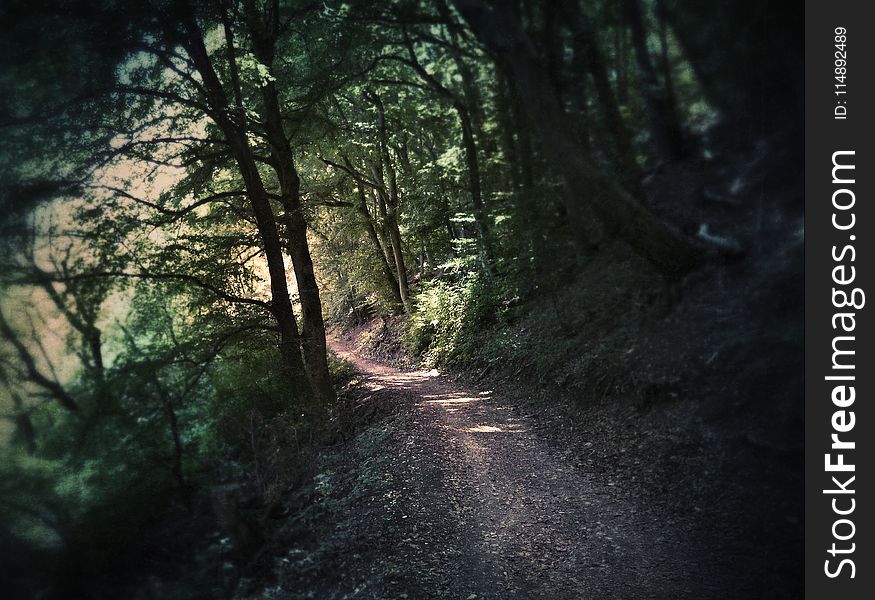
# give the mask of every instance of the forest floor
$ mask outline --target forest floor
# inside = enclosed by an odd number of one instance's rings
[[[357,367],[364,400],[393,403],[392,415],[358,436],[344,453],[328,460],[317,480],[322,506],[333,513],[335,548],[329,540],[318,554],[292,566],[297,586],[310,587],[318,598],[552,598],[716,598],[718,576],[699,566],[704,549],[695,546],[674,515],[664,513],[641,497],[637,490],[590,471],[580,456],[543,435],[530,416],[498,393],[459,382],[435,371],[402,370],[357,354],[348,340],[336,337],[330,341],[334,352]],[[302,563],[319,564],[318,573],[309,571]],[[301,553],[293,548],[287,563]]]

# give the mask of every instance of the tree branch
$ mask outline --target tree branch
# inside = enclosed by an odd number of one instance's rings
[[[131,200],[139,204],[146,206],[175,219],[181,217],[203,205],[233,197],[246,196],[245,190],[234,190],[213,194],[200,199],[180,209],[168,209],[154,202],[137,197],[131,194],[124,189],[112,186],[102,185],[90,187],[108,190],[120,196]]]
[[[137,279],[160,281],[177,281],[190,284],[207,291],[219,298],[229,302],[255,306],[272,312],[271,304],[264,301],[235,295],[227,292],[192,275],[179,273],[160,273],[144,272],[134,273],[123,271],[94,271],[85,273],[73,274],[57,280],[63,283],[101,277]]]
[[[79,409],[78,402],[56,381],[49,378],[40,372],[32,355],[11,328],[0,310],[0,333],[16,351],[19,358],[24,365],[30,381],[42,388],[69,410],[75,412]]]
[[[382,190],[384,189],[382,185],[366,178],[362,173],[353,168],[348,158],[344,157],[346,165],[339,164],[327,159],[320,157],[320,160],[325,164],[346,173],[356,181],[375,189]]]

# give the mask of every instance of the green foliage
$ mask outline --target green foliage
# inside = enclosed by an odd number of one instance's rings
[[[337,387],[343,387],[352,381],[358,376],[358,372],[354,366],[349,362],[340,358],[332,352],[329,352],[328,356],[329,368],[334,382]]]
[[[56,490],[57,478],[63,474],[63,467],[60,462],[34,457],[17,448],[1,448],[0,453],[0,505],[5,518],[0,524],[0,537],[7,539],[26,539],[31,540],[40,547],[51,547],[60,544],[60,535],[58,517],[55,513],[57,507],[52,503],[62,499],[63,494]]]
[[[168,449],[161,431],[141,424],[135,428],[125,419],[109,419],[92,415],[85,422],[56,411],[43,410],[33,415],[40,432],[40,449],[36,455],[28,455],[17,449],[4,449],[0,461],[3,467],[0,503],[4,516],[1,535],[6,541],[3,551],[51,553],[57,570],[56,576],[74,587],[101,573],[109,565],[126,569],[138,549],[153,544],[147,532],[154,532],[181,517],[183,505],[182,494],[168,467]],[[15,574],[5,574],[12,581],[8,584],[32,591],[32,586],[44,585],[36,564],[26,564]],[[142,402],[149,399],[144,395],[131,400]]]
[[[413,311],[405,323],[403,342],[408,352],[421,358],[426,366],[435,366],[463,362],[479,352],[478,344],[484,329],[505,323],[510,316],[509,307],[515,295],[512,288],[499,286],[475,272],[464,276],[457,281],[433,280],[425,283],[416,297]]]
[[[212,384],[215,390],[206,403],[200,420],[203,425],[201,440],[207,452],[215,452],[224,448],[245,446],[248,442],[246,438],[247,422],[252,413],[257,413],[260,418],[271,419],[294,407],[295,403],[288,386],[276,369],[277,349],[245,346],[235,349],[221,361],[220,368],[216,369],[212,377]]]

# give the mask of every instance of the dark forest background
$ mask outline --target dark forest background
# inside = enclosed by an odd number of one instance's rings
[[[256,554],[264,560],[276,533],[306,507],[321,453],[348,438],[369,417],[349,409],[350,368],[326,349],[326,329],[357,332],[374,353],[542,390],[533,410],[553,415],[557,434],[574,436],[573,423],[589,423],[605,441],[632,438],[661,493],[704,506],[716,533],[715,552],[736,553],[759,590],[778,584],[790,598],[801,588],[802,340],[802,9],[779,2],[663,0],[423,0],[324,2],[274,0],[6,1],[0,7],[0,412],[0,586],[4,597],[130,597],[152,580],[166,599],[233,594]],[[621,427],[627,407],[638,415],[633,433]]]

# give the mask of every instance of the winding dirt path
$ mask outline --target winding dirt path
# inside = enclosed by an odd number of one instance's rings
[[[359,585],[350,597],[399,598],[537,598],[560,599],[605,598],[701,598],[722,597],[695,565],[699,549],[692,548],[667,516],[652,513],[635,501],[635,494],[618,482],[600,480],[589,474],[578,456],[551,445],[536,432],[532,422],[490,391],[468,388],[434,371],[403,371],[358,355],[345,339],[331,339],[332,350],[359,368],[367,387],[413,407],[390,442],[384,475],[390,482],[382,496],[373,503],[391,514],[371,539],[383,565],[392,569],[392,577]]]

